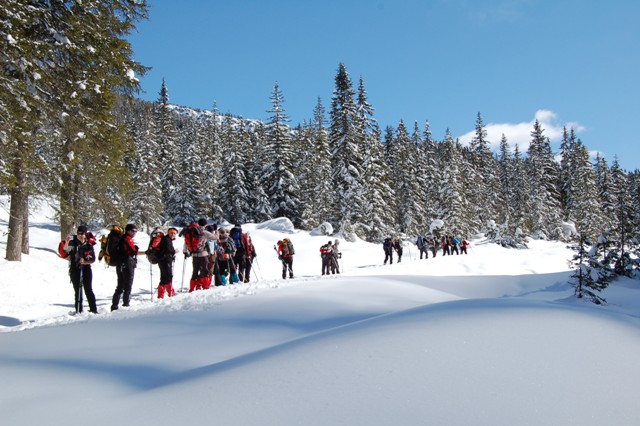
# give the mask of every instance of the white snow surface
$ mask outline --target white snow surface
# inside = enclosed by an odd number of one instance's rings
[[[52,209],[43,205],[30,219],[30,254],[20,262],[5,261],[6,241],[0,245],[0,409],[3,425],[184,425],[189,424],[256,425],[640,425],[640,407],[636,402],[640,384],[640,293],[637,280],[620,279],[602,294],[610,303],[602,307],[574,298],[567,263],[571,253],[562,242],[528,241],[529,250],[510,250],[473,239],[468,254],[418,260],[416,247],[407,241],[402,262],[384,266],[381,245],[341,240],[343,274],[321,277],[319,247],[330,238],[288,228],[279,220],[275,230],[264,224],[245,224],[242,229],[251,233],[258,255],[252,282],[190,293],[158,301],[154,294],[159,272],[142,257],[137,266],[131,308],[108,312],[116,281],[115,269],[94,264],[94,286],[100,314],[70,315],[74,300],[66,263],[55,254],[59,236]],[[295,244],[294,279],[281,280],[281,266],[273,250],[274,242],[286,236]],[[191,262],[178,255],[173,286],[180,290],[184,266],[184,287],[188,287]],[[0,199],[0,231],[7,232],[7,199]],[[136,241],[145,248],[149,237],[139,231]]]

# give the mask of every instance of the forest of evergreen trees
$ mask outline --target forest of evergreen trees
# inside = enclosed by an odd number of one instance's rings
[[[133,97],[140,84],[132,75],[145,73],[145,67],[133,61],[131,48],[124,38],[147,13],[145,3],[122,0],[93,0],[65,2],[0,0],[0,53],[3,77],[0,81],[0,191],[12,198],[6,259],[15,260],[28,251],[28,203],[53,198],[59,201],[61,234],[81,223],[101,226],[132,221],[149,229],[162,225],[185,225],[199,216],[234,223],[258,222],[287,216],[298,229],[311,229],[327,221],[347,240],[356,236],[375,243],[390,235],[444,234],[471,237],[480,233],[505,246],[522,247],[527,237],[561,240],[577,244],[577,252],[588,247],[597,254],[621,274],[635,266],[640,215],[640,178],[638,170],[632,172],[621,169],[616,159],[610,165],[599,156],[592,162],[585,146],[572,129],[565,129],[559,152],[554,153],[540,123],[533,124],[528,152],[521,152],[503,136],[498,153],[492,153],[480,112],[475,119],[475,137],[465,147],[447,131],[439,140],[431,133],[428,121],[380,129],[361,77],[355,85],[344,64],[339,64],[328,111],[319,97],[309,121],[293,125],[286,114],[284,95],[276,82],[272,90],[268,121],[247,120],[238,115],[220,114],[214,104],[210,112],[170,104],[168,86],[163,82],[157,102],[146,102]],[[435,220],[443,226],[430,229]]]

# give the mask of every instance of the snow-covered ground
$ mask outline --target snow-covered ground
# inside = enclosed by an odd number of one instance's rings
[[[50,209],[43,205],[31,218],[31,254],[18,263],[5,261],[6,237],[0,245],[0,418],[5,425],[111,425],[115,424],[330,425],[640,425],[640,407],[636,402],[640,380],[640,294],[638,282],[622,278],[603,293],[609,304],[600,307],[572,297],[567,261],[571,255],[563,243],[531,241],[529,250],[507,250],[475,239],[467,255],[417,259],[417,248],[407,244],[402,262],[384,266],[381,245],[342,242],[342,275],[320,277],[319,247],[330,238],[297,231],[287,234],[269,227],[247,224],[242,229],[251,233],[258,255],[252,283],[182,294],[159,301],[153,295],[160,273],[143,258],[138,261],[131,308],[110,313],[109,308],[116,281],[114,269],[94,264],[94,287],[100,315],[73,315],[73,291],[67,275],[67,263],[55,254],[59,236]],[[281,266],[273,250],[275,241],[289,235],[296,249],[293,280],[280,279]],[[180,255],[176,263],[174,287],[187,287],[192,266]],[[0,200],[0,230],[6,232],[8,212],[5,197]],[[145,248],[149,237],[140,232],[136,241]]]

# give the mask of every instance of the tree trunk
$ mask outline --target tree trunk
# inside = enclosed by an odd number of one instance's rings
[[[29,255],[29,196],[27,193],[24,198],[24,202],[22,227],[22,239],[21,250],[22,254]]]
[[[23,188],[24,184],[16,173],[18,184],[11,192],[10,214],[6,254],[6,260],[11,261],[21,261],[24,220],[28,197],[25,189]]]
[[[6,260],[11,261],[21,261],[21,256],[23,249],[23,241],[25,234],[28,234],[28,228],[25,219],[28,215],[28,200],[27,177],[28,176],[27,165],[23,156],[27,155],[28,143],[21,138],[17,138],[15,156],[12,161],[12,168],[13,176],[15,180],[10,190],[11,201],[10,202],[10,211],[9,224],[6,253]],[[28,246],[28,237],[26,243]]]

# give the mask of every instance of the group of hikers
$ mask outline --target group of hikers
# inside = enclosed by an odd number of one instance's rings
[[[439,239],[433,236],[426,237],[419,234],[415,242],[420,254],[420,259],[429,259],[429,251],[431,251],[433,257],[435,258],[439,248],[442,248],[442,256],[457,254],[467,254],[467,248],[469,244],[466,240],[451,236],[443,236]],[[399,238],[386,237],[382,244],[385,255],[384,262],[384,266],[388,262],[393,265],[393,257],[394,251],[397,255],[397,262],[400,263],[403,255],[403,244]]]
[[[207,219],[200,219],[179,231],[171,226],[166,234],[156,229],[150,236],[149,248],[142,252],[133,240],[138,231],[136,224],[127,224],[124,230],[119,226],[113,226],[109,233],[100,239],[101,249],[96,259],[94,246],[97,242],[95,236],[83,225],[79,226],[75,236],[70,235],[60,242],[58,249],[60,257],[69,261],[69,273],[75,296],[75,313],[83,313],[83,291],[86,296],[90,313],[97,313],[96,299],[92,287],[92,273],[91,266],[96,260],[104,260],[107,265],[116,267],[117,285],[112,298],[111,311],[117,310],[122,298],[122,306],[129,307],[138,255],[146,255],[151,264],[157,264],[160,271],[157,298],[162,299],[166,295],[171,297],[176,294],[173,284],[173,272],[176,255],[180,252],[172,245],[178,235],[184,237],[185,242],[183,250],[185,258],[192,257],[193,272],[189,284],[189,292],[202,289],[209,289],[212,283],[216,286],[223,286],[229,283],[250,282],[252,265],[257,254],[249,234],[242,232],[241,225],[236,225],[229,231],[207,223]],[[289,251],[282,245],[279,254],[283,263],[283,279],[287,270],[293,278],[292,262],[293,250]]]
[[[335,239],[334,243],[330,240],[325,244],[320,247],[320,251],[322,263],[322,270],[321,274],[326,275],[340,273],[339,263],[339,259],[343,256],[339,249],[339,240]]]
[[[160,271],[160,278],[157,288],[157,299],[176,295],[173,285],[173,273],[176,256],[180,251],[172,244],[179,235],[184,238],[183,251],[185,258],[192,257],[192,273],[189,283],[189,292],[209,289],[211,285],[220,286],[242,282],[250,283],[252,266],[257,254],[250,235],[242,230],[241,225],[235,224],[230,230],[208,223],[206,219],[202,218],[179,231],[174,227],[168,228],[166,234],[157,229],[151,232],[149,246],[146,251],[141,251],[134,241],[138,227],[131,222],[123,229],[116,225],[100,239],[101,247],[99,255],[95,255],[94,246],[97,242],[96,237],[83,225],[79,226],[75,236],[69,236],[60,242],[58,249],[59,256],[69,261],[69,274],[75,296],[75,311],[80,314],[83,310],[83,292],[86,296],[90,313],[97,313],[96,299],[92,287],[92,273],[91,266],[96,260],[104,260],[107,265],[116,267],[117,285],[111,301],[111,311],[117,310],[121,300],[124,307],[129,307],[138,255],[146,255],[151,264],[157,264]],[[419,235],[416,244],[420,252],[420,259],[429,257],[429,250],[435,258],[438,248],[442,248],[442,255],[467,254],[468,241],[445,235],[439,240],[432,236],[428,238]],[[340,274],[339,260],[342,256],[337,239],[320,246],[321,275]],[[283,238],[273,247],[282,265],[282,279],[293,278],[293,258],[295,251],[290,238]],[[393,253],[397,253],[397,263],[402,262],[403,244],[399,238],[388,238],[384,239],[383,246],[385,255],[384,264],[393,263]]]

